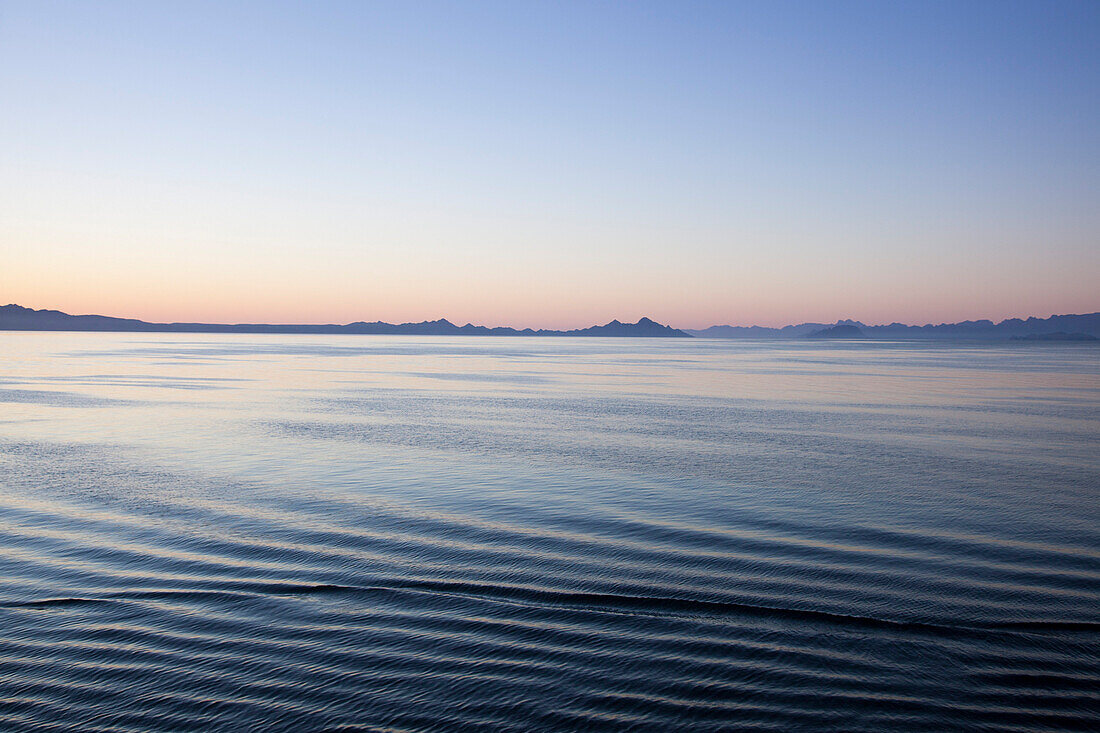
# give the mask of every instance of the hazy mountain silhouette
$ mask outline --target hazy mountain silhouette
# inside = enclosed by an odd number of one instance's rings
[[[36,310],[12,304],[0,307],[0,330],[150,332],[221,333],[279,333],[413,335],[555,336],[616,337],[691,337],[687,332],[662,325],[643,317],[636,323],[622,323],[616,319],[605,325],[565,331],[541,329],[537,330],[479,326],[468,324],[460,327],[445,319],[415,323],[356,322],[347,324],[219,324],[197,323],[152,323],[139,320],[96,315],[72,315],[56,310]]]
[[[856,326],[848,324],[842,324],[815,331],[807,335],[806,338],[815,339],[839,339],[866,338],[865,334]]]
[[[956,339],[1001,340],[1032,336],[1043,337],[1061,332],[1082,334],[1100,337],[1100,313],[1069,315],[1055,315],[1048,318],[1007,319],[998,323],[988,320],[981,320],[918,326],[895,323],[884,325],[868,325],[854,320],[841,320],[834,324],[818,323],[805,323],[777,328],[718,325],[703,329],[684,329],[692,336],[712,338],[798,338],[847,325],[858,330],[864,338],[893,339]],[[1054,337],[1034,340],[1063,340]]]
[[[1091,340],[1080,336],[1100,338],[1100,313],[1057,315],[1047,318],[1007,319],[997,323],[981,320],[918,326],[905,324],[869,325],[853,320],[841,320],[834,323],[805,323],[776,327],[717,325],[704,329],[675,329],[643,317],[637,323],[624,323],[614,320],[604,325],[571,330],[523,329],[466,324],[458,326],[445,319],[415,323],[356,322],[345,324],[255,324],[155,323],[133,319],[94,315],[72,315],[56,310],[36,310],[11,304],[0,307],[0,330],[219,333],[276,333],[428,335],[647,337],[779,338],[959,339],[997,340],[1062,341]]]

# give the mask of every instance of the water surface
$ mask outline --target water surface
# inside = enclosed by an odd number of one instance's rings
[[[670,730],[1085,730],[1100,727],[1100,350],[1089,344],[835,343],[684,340],[4,333],[0,335],[0,729],[71,730]]]

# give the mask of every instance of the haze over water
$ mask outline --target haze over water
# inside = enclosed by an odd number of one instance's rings
[[[0,381],[0,728],[51,730],[450,730],[608,729],[1083,730],[1100,726],[1100,349],[1092,345],[852,342],[7,333]]]

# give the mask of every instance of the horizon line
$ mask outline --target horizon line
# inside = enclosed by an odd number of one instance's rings
[[[0,308],[17,308],[36,313],[57,313],[70,317],[92,317],[134,321],[151,325],[166,326],[267,327],[346,327],[361,324],[367,325],[412,326],[430,324],[445,324],[458,328],[472,327],[477,328],[540,332],[567,332],[614,325],[640,325],[647,322],[685,332],[704,331],[713,328],[723,328],[781,330],[785,328],[803,326],[827,326],[851,323],[869,327],[903,326],[916,328],[979,323],[989,323],[996,325],[1014,321],[1044,320],[1060,317],[1100,315],[1100,310],[1078,313],[1053,313],[1046,315],[1009,316],[996,320],[989,318],[969,318],[957,321],[910,323],[897,321],[874,323],[852,318],[839,318],[834,321],[814,320],[787,323],[781,326],[766,326],[755,324],[715,323],[701,327],[685,327],[664,323],[647,316],[641,316],[636,322],[624,321],[614,318],[602,324],[598,319],[592,325],[573,328],[554,328],[522,326],[488,325],[470,322],[460,325],[446,317],[416,321],[391,322],[387,321],[358,319],[345,322],[275,322],[241,321],[236,322],[175,320],[169,321],[148,321],[138,317],[107,315],[99,313],[71,313],[53,308],[33,308],[15,303],[8,303]]]

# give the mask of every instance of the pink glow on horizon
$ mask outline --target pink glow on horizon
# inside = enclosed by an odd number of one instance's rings
[[[358,307],[328,301],[312,302],[300,299],[246,303],[225,299],[206,298],[195,302],[154,302],[121,293],[76,297],[73,293],[45,299],[41,293],[18,294],[5,287],[8,296],[3,300],[32,308],[58,310],[75,315],[92,314],[162,322],[317,324],[344,324],[356,321],[417,322],[444,318],[460,326],[470,322],[476,325],[565,330],[603,324],[615,319],[633,323],[643,316],[673,327],[697,329],[717,325],[780,327],[805,322],[831,323],[846,318],[873,325],[901,322],[910,326],[986,319],[996,322],[1009,318],[1046,317],[1059,314],[1086,313],[1100,311],[1100,303],[1084,298],[1022,298],[1003,304],[967,302],[963,298],[922,307],[915,303],[900,302],[897,311],[874,308],[815,307],[811,304],[780,303],[762,304],[732,304],[727,308],[693,308],[668,304],[616,306],[608,303],[596,304],[579,303],[555,313],[524,303],[500,304],[466,302],[450,307],[441,302],[414,305],[368,304]]]

